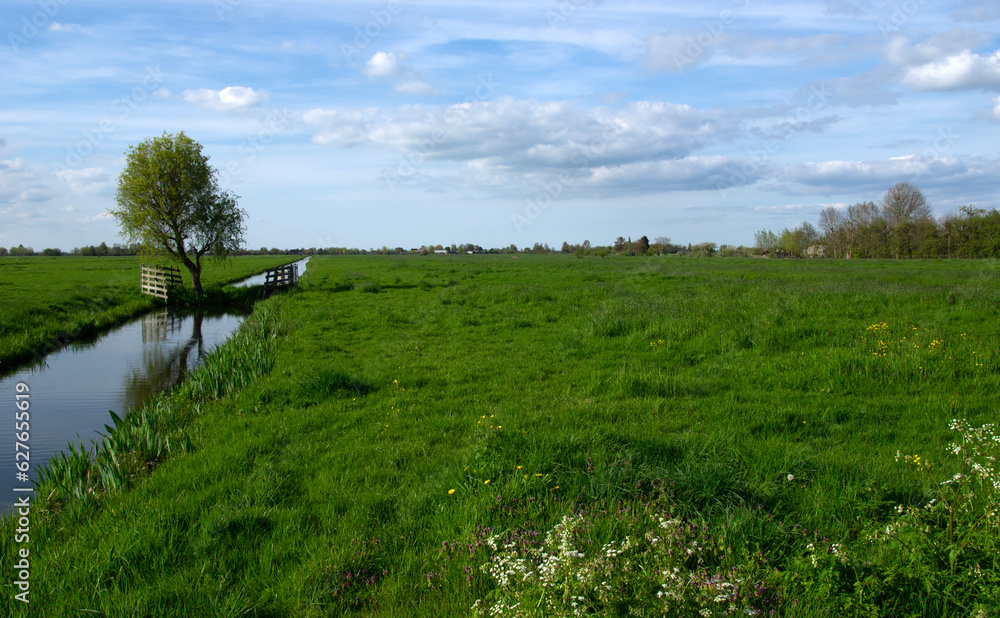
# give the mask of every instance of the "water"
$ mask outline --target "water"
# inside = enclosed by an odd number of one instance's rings
[[[266,272],[248,278],[242,281],[232,284],[234,287],[245,287],[257,285],[264,285],[266,278]],[[302,277],[305,272],[310,257],[307,257],[295,263],[298,267],[298,276]]]
[[[49,354],[37,364],[0,379],[0,409],[6,410],[7,421],[0,422],[0,512],[6,512],[15,499],[14,487],[29,487],[30,483],[18,481],[15,452],[15,424],[17,384],[28,384],[29,406],[29,479],[38,480],[37,470],[72,441],[91,447],[91,440],[99,440],[105,424],[113,425],[109,409],[122,417],[130,409],[152,398],[155,394],[179,384],[187,374],[199,365],[211,350],[225,342],[243,320],[243,316],[231,311],[215,313],[183,313],[168,309],[155,311],[103,335],[91,342],[75,344]]]
[[[36,364],[0,378],[0,410],[4,416],[0,418],[0,513],[7,512],[18,496],[26,495],[12,489],[32,486],[30,482],[18,480],[16,464],[23,461],[23,453],[30,455],[28,476],[30,481],[38,480],[38,470],[71,442],[91,448],[93,439],[99,441],[106,425],[114,425],[109,410],[124,418],[128,410],[177,385],[216,347],[226,341],[243,320],[244,313],[231,310],[196,313],[172,309],[157,310],[87,342],[75,343],[47,355]],[[28,401],[28,450],[20,449],[20,459],[16,454],[18,401]],[[238,286],[264,285],[265,273],[234,284]],[[298,262],[300,277],[305,271],[307,258]],[[20,394],[18,385],[27,384],[28,392]]]

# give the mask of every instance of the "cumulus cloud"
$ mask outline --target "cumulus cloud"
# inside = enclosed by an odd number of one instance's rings
[[[594,166],[660,158],[682,158],[724,133],[736,130],[714,113],[703,112],[689,106],[659,102],[635,102],[618,111],[602,108],[582,110],[567,102],[541,102],[504,96],[488,102],[466,103],[443,107],[405,106],[388,115],[376,116],[358,111],[314,110],[305,116],[306,123],[318,130],[313,141],[332,146],[367,145],[386,148],[402,154],[420,152],[425,158],[456,161],[484,160],[493,165],[508,167],[580,167],[582,163]]]
[[[950,56],[942,60],[908,68],[902,76],[902,83],[917,90],[993,89],[1000,89],[1000,51],[984,57],[966,50],[956,55]]]
[[[792,194],[827,194],[883,191],[901,179],[908,179],[925,187],[960,187],[964,189],[974,185],[990,184],[1000,165],[997,160],[920,157],[914,154],[881,160],[853,161],[837,160],[789,165],[776,172],[774,180],[765,188]]]
[[[570,102],[523,100],[505,96],[492,101],[459,104],[445,107],[405,106],[392,111],[362,110],[312,110],[303,116],[306,125],[314,129],[313,143],[336,147],[367,146],[394,151],[402,161],[433,161],[458,163],[463,178],[475,180],[475,186],[501,190],[528,185],[550,176],[572,178],[574,186],[596,190],[616,187],[623,191],[710,188],[732,176],[738,164],[724,157],[701,157],[696,153],[713,141],[732,138],[739,130],[735,122],[715,112],[705,112],[686,105],[649,101],[629,103],[624,109],[595,108],[582,110]]]
[[[11,160],[0,160],[0,205],[4,218],[17,218],[23,220],[34,218],[39,210],[37,205],[50,201],[54,196],[53,192],[44,181],[45,171],[38,166],[31,165],[18,158]]]
[[[181,94],[186,102],[213,111],[225,113],[242,112],[259,105],[268,100],[269,96],[267,92],[263,90],[256,91],[249,87],[231,86],[218,90],[204,89],[186,90]]]
[[[762,167],[755,165],[752,176],[741,172],[742,163],[724,156],[694,156],[675,160],[664,160],[630,163],[617,166],[601,166],[593,169],[590,174],[574,185],[585,194],[603,193],[608,196],[679,191],[715,190],[733,185],[734,179],[738,179],[737,184],[751,184],[760,178],[763,171]]]
[[[369,125],[378,110],[374,108],[341,110],[328,110],[316,109],[305,112],[302,117],[304,124],[317,130],[312,139],[313,143],[324,146],[339,147],[344,147],[364,145],[369,143]]]
[[[395,87],[396,91],[404,94],[420,96],[428,96],[436,94],[436,90],[424,81],[420,74],[404,64],[402,58],[391,52],[378,51],[364,64],[363,73],[370,78],[375,79],[380,78],[404,80]]]
[[[112,175],[104,168],[86,168],[78,170],[66,170],[55,172],[56,177],[68,186],[69,189],[75,193],[98,193],[111,187]]]
[[[394,53],[378,51],[365,64],[363,71],[368,77],[375,78],[395,77],[399,75],[401,71],[397,57]]]
[[[983,33],[960,30],[952,30],[929,38],[917,44],[910,44],[905,38],[895,38],[888,44],[887,56],[891,64],[895,66],[901,83],[917,90],[1000,89],[1000,50],[982,55],[975,53],[974,49],[990,41],[991,37]]]
[[[921,42],[913,44],[904,37],[893,38],[887,45],[887,56],[890,63],[900,66],[916,66],[938,61],[946,57],[956,55],[962,52],[967,51],[989,42],[991,38],[983,33],[959,29],[945,32],[932,36]]]

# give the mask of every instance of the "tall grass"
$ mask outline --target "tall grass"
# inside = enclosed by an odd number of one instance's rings
[[[272,360],[227,368],[184,387],[193,404],[173,409],[195,448],[162,458],[121,491],[95,491],[83,517],[43,510],[35,523],[38,611],[55,616],[84,609],[111,615],[459,616],[500,607],[537,615],[655,612],[804,616],[996,616],[1000,604],[996,539],[994,469],[954,448],[994,419],[1000,406],[1000,307],[995,303],[999,280],[993,263],[777,261],[472,256],[468,257],[371,257],[314,259],[303,291],[284,298],[278,330],[261,327],[253,342],[271,341]],[[355,282],[381,281],[379,293],[365,293]],[[10,522],[4,521],[0,543],[9,543]]]

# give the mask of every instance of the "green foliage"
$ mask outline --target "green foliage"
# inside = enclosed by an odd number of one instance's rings
[[[202,146],[181,132],[148,139],[129,149],[124,170],[119,177],[115,207],[110,211],[117,221],[123,235],[128,241],[143,244],[149,256],[166,255],[185,265],[191,273],[193,290],[196,295],[202,294],[200,279],[202,257],[208,253],[220,260],[242,247],[246,213],[237,207],[237,196],[219,188],[217,178],[217,171],[208,164],[208,157],[202,154]]]

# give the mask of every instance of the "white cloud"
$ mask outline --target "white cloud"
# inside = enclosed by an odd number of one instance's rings
[[[186,102],[213,111],[227,113],[244,111],[259,105],[268,100],[269,96],[265,90],[254,91],[251,87],[231,86],[217,91],[209,89],[186,90],[181,94]]]
[[[764,188],[791,194],[830,193],[851,194],[862,192],[882,192],[903,178],[927,187],[959,187],[964,190],[977,186],[995,186],[993,179],[1000,168],[1000,159],[976,159],[936,158],[907,155],[880,160],[854,161],[837,160],[789,165],[775,174],[775,180]]]
[[[722,156],[700,156],[693,154],[715,140],[731,138],[737,128],[712,112],[704,112],[686,105],[652,101],[630,103],[623,109],[596,108],[581,109],[569,102],[541,102],[504,96],[492,101],[439,107],[410,105],[391,110],[313,110],[304,114],[304,122],[315,130],[314,143],[335,147],[366,146],[386,149],[398,154],[401,161],[445,161],[458,163],[463,181],[454,176],[450,181],[464,186],[503,192],[531,186],[552,177],[564,178],[576,191],[590,191],[591,196],[611,189],[629,194],[674,190],[714,189],[736,175],[741,164]],[[412,181],[412,171],[405,175]]]
[[[422,96],[431,96],[437,94],[437,91],[430,85],[420,80],[415,80],[402,83],[396,86],[395,90],[403,94]]]
[[[1000,50],[989,56],[981,56],[968,51],[964,51],[956,55],[950,56],[942,60],[908,68],[901,79],[904,84],[918,90],[949,90],[981,88],[986,89],[1000,89]]]
[[[707,28],[700,31],[664,33],[654,34],[647,39],[646,56],[646,66],[655,70],[678,71],[713,60],[717,63],[748,65],[769,65],[803,61],[814,54],[828,55],[848,39],[842,34],[827,34],[805,37],[772,38],[755,36],[744,33],[728,33],[721,31],[711,31]]]
[[[316,109],[305,112],[302,117],[304,123],[317,130],[312,139],[313,143],[324,146],[339,147],[345,147],[363,145],[369,143],[368,126],[371,118],[379,112],[375,107],[366,109],[340,110],[326,110]]]
[[[1000,50],[986,55],[977,54],[971,50],[990,41],[991,37],[982,33],[962,30],[953,30],[933,36],[922,42],[911,45],[905,38],[894,38],[887,46],[887,56],[891,64],[897,68],[900,82],[916,90],[1000,89]]]
[[[379,51],[374,54],[365,64],[363,71],[369,78],[381,78],[396,77],[400,75],[401,69],[395,53]]]
[[[403,81],[394,88],[402,94],[421,96],[429,96],[437,94],[437,91],[423,80],[419,73],[403,63],[404,58],[391,52],[378,51],[365,64],[363,70],[366,76],[373,79],[377,78],[396,79]]]
[[[0,160],[0,203],[13,202],[35,182],[35,174],[21,158],[11,160]]]
[[[992,100],[994,104],[993,115],[994,119],[1000,121],[1000,97],[997,97]]]
[[[738,177],[747,184],[757,181],[757,176],[745,178],[739,175],[741,163],[723,156],[713,156],[701,157],[693,156],[675,160],[662,160],[630,163],[617,166],[603,166],[592,169],[592,174],[577,184],[585,194],[591,194],[595,191],[607,192],[609,196],[615,195],[653,193],[680,191],[714,190],[731,185],[733,177]]]
[[[48,31],[57,32],[69,32],[92,33],[92,29],[78,24],[65,24],[53,21],[49,25],[47,29]]]
[[[165,88],[160,88],[151,93],[152,98],[157,99],[166,99],[171,97],[172,95],[171,91]]]
[[[78,170],[66,170],[55,172],[56,177],[67,185],[70,190],[77,194],[86,193],[97,193],[110,188],[112,178],[110,173],[104,168],[86,168]]]
[[[458,104],[445,107],[403,106],[390,115],[346,110],[314,110],[305,115],[306,124],[318,129],[313,142],[331,146],[366,145],[386,148],[402,154],[421,153],[422,158],[465,162],[481,159],[490,165],[516,169],[597,167],[646,160],[684,158],[709,142],[736,130],[714,113],[706,113],[686,105],[651,101],[631,103],[621,110],[602,108],[582,110],[567,102],[541,102],[504,96],[488,102]]]

